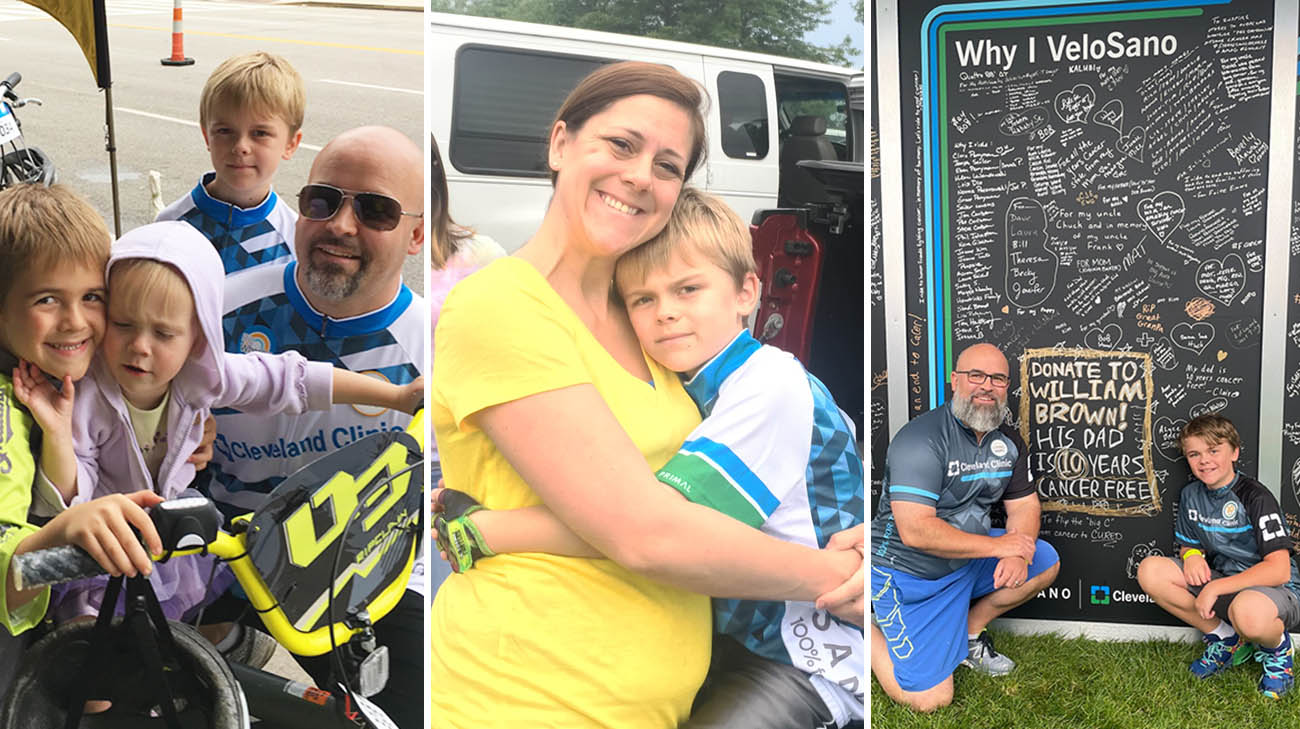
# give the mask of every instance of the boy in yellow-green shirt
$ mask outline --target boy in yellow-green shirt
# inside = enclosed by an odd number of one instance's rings
[[[39,528],[27,520],[37,468],[37,449],[51,453],[72,445],[43,437],[30,415],[14,396],[12,375],[20,362],[29,362],[67,389],[85,374],[105,329],[105,285],[103,273],[110,249],[110,236],[98,213],[69,189],[59,186],[18,185],[0,192],[0,581],[0,624],[13,636],[28,630],[41,620],[48,605],[49,589],[18,590],[9,571],[11,558],[17,554],[65,544],[81,545],[110,575],[148,573],[153,569],[148,552],[161,553],[160,539],[144,509],[162,500],[150,492],[101,498],[69,509]],[[139,530],[145,546],[132,534],[130,526]]]

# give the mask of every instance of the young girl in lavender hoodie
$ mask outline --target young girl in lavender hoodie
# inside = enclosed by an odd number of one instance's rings
[[[193,480],[196,468],[186,460],[199,444],[210,409],[223,406],[268,415],[329,408],[333,403],[352,403],[412,411],[423,399],[423,379],[399,387],[364,375],[305,360],[300,354],[235,354],[224,352],[222,322],[223,266],[212,244],[187,222],[171,221],[138,227],[114,243],[106,271],[109,293],[107,329],[99,352],[87,376],[75,386],[66,377],[60,393],[32,366],[22,365],[14,389],[45,431],[36,498],[53,511],[103,495],[150,489],[169,499],[178,496]],[[192,555],[157,564],[150,577],[166,615],[176,620],[203,603],[206,595],[219,595],[232,580],[224,566],[214,571],[212,558]],[[54,617],[61,621],[98,613],[107,578],[98,578],[71,584],[52,600]]]

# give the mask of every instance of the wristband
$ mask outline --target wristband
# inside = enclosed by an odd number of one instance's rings
[[[1192,548],[1187,550],[1182,554],[1181,559],[1185,561],[1189,556],[1197,555],[1205,557],[1204,553],[1200,549]]]

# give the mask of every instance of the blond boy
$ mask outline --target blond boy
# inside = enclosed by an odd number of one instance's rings
[[[191,192],[164,209],[156,220],[185,220],[205,235],[219,252],[227,276],[260,265],[292,258],[296,213],[271,188],[272,179],[281,161],[290,159],[300,144],[306,96],[301,77],[283,57],[261,51],[232,56],[213,70],[201,93],[199,116],[200,127],[214,169],[204,174]]]
[[[5,586],[0,592],[0,623],[14,636],[39,623],[48,605],[49,589],[19,591],[10,576],[10,558],[17,554],[72,542],[84,548],[111,574],[151,573],[153,567],[144,547],[130,535],[128,525],[138,528],[151,553],[161,552],[159,537],[143,507],[150,507],[162,499],[150,493],[110,496],[70,508],[38,529],[27,521],[37,469],[37,455],[32,449],[39,440],[44,454],[58,453],[72,444],[53,436],[42,439],[31,415],[15,398],[12,376],[21,362],[28,362],[66,387],[85,374],[105,330],[104,266],[109,256],[110,237],[100,216],[83,200],[63,186],[20,185],[0,192],[0,576]]]
[[[712,507],[780,539],[825,548],[832,534],[863,523],[864,489],[862,466],[851,425],[823,385],[790,354],[756,341],[743,322],[758,302],[758,284],[749,228],[719,199],[692,188],[684,188],[664,232],[619,259],[614,282],[642,347],[649,356],[678,373],[704,419],[656,476],[693,502]],[[839,726],[863,717],[864,642],[861,627],[840,622],[810,603],[714,599],[714,625],[718,635],[711,672],[683,729],[775,729],[798,726]],[[575,537],[569,539],[559,521],[535,529],[540,509],[495,512],[477,511],[440,527],[440,546],[448,546],[448,526],[470,550],[457,556],[479,557],[496,552],[542,551],[573,556],[601,556]]]

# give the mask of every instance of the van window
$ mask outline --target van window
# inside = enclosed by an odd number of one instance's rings
[[[768,123],[765,87],[761,78],[751,74],[723,70],[719,75],[717,81],[719,107],[721,124],[720,139],[723,151],[729,158],[750,159],[764,159],[768,151]]]
[[[848,98],[846,86],[842,81],[784,76],[777,76],[778,140],[783,146],[790,137],[795,120],[801,117],[819,117],[825,121],[824,138],[834,147],[835,159],[843,161],[851,160],[853,148],[848,113]]]
[[[461,172],[526,177],[549,177],[546,150],[552,120],[561,103],[581,79],[609,59],[552,54],[484,46],[466,46],[459,51],[456,62],[452,122],[448,159]]]

